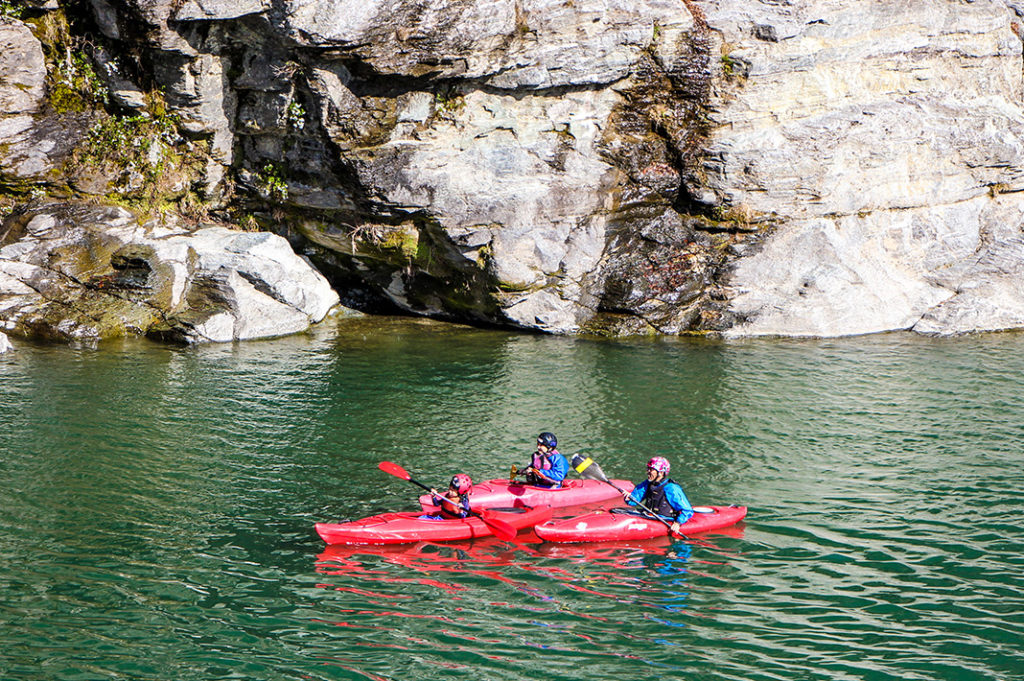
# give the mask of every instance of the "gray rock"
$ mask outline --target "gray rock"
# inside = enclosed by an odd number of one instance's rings
[[[49,205],[32,210],[8,220],[0,258],[0,320],[11,334],[69,340],[88,340],[138,333],[186,343],[244,340],[301,332],[320,320],[338,303],[338,297],[322,276],[294,252],[283,238],[267,233],[244,233],[212,225],[191,233],[171,225],[139,225],[126,210],[69,205]]]
[[[40,109],[45,101],[46,66],[41,45],[26,25],[19,21],[0,22],[0,116],[34,113]]]
[[[269,0],[184,0],[173,15],[174,21],[227,20],[264,12],[270,4]]]
[[[156,68],[157,75],[165,85],[167,101],[182,118],[182,126],[188,132],[197,135],[208,135],[211,140],[211,154],[226,165],[231,163],[234,139],[233,124],[238,99],[232,90],[224,88],[225,68],[224,59],[216,55],[203,55],[192,57],[170,53],[163,56]]]
[[[37,184],[48,184],[62,179],[62,168],[78,144],[82,141],[95,120],[91,113],[39,116],[18,116],[0,117],[0,144],[4,144],[5,152],[0,157],[0,178],[10,178],[17,182],[31,182]]]
[[[570,85],[607,84],[627,77],[638,54],[650,44],[656,25],[669,32],[692,29],[691,15],[669,0],[622,3],[611,0],[475,0],[457,4],[442,0],[285,0],[286,29],[292,39],[303,44],[323,47],[338,46],[350,50],[382,74],[486,79],[494,87],[536,89]]]
[[[139,110],[144,108],[147,104],[144,91],[135,83],[123,73],[117,61],[103,47],[96,47],[92,52],[92,57],[97,67],[97,73],[103,81],[114,102],[125,108]]]
[[[181,0],[121,0],[115,4],[106,0],[91,0],[101,28],[106,34],[115,33],[121,38],[122,27],[130,26],[130,34],[144,33],[149,47],[159,51],[195,57],[208,47],[204,42],[202,34],[195,31],[194,25],[190,22],[171,25]]]
[[[108,0],[89,0],[93,10],[93,15],[101,32],[107,37],[116,40],[120,39],[121,35],[118,23],[119,14],[115,5]]]
[[[797,335],[832,336],[904,329],[941,334],[1015,326],[1024,312],[1012,275],[976,264],[980,249],[995,262],[1014,263],[1022,256],[1016,236],[1024,220],[1024,113],[1021,109],[1020,39],[1014,34],[1003,2],[931,2],[926,10],[909,2],[884,4],[795,1],[777,5],[720,1],[707,5],[708,20],[734,52],[752,64],[746,80],[716,106],[716,128],[710,141],[709,185],[732,205],[775,218],[777,226],[760,249],[749,250],[734,264],[729,281],[730,308],[740,322],[727,332],[732,335]],[[778,42],[756,39],[746,28],[761,23],[777,27]]]

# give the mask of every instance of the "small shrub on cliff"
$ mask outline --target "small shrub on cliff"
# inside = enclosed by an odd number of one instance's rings
[[[303,130],[305,126],[305,117],[306,113],[305,109],[300,102],[292,100],[289,104],[287,110],[287,119],[288,127],[294,130],[299,131]]]
[[[21,19],[24,9],[19,0],[0,0],[0,19],[4,19],[8,18],[15,19]]]
[[[461,92],[454,87],[446,86],[435,93],[434,100],[434,107],[435,113],[438,117],[446,119],[453,119],[456,113],[462,109],[465,105],[465,101]]]
[[[198,175],[205,156],[206,144],[185,140],[178,132],[179,116],[172,114],[159,116],[143,113],[130,116],[104,116],[91,128],[84,142],[76,151],[72,160],[71,175],[91,178],[106,187],[106,198],[145,214],[172,207],[167,203],[186,195],[193,176]]]
[[[124,161],[131,163],[140,160],[140,156],[150,157],[154,152],[154,145],[174,146],[182,141],[177,130],[177,116],[171,115],[159,118],[152,117],[146,114],[125,117],[117,116],[108,117],[95,124],[88,135],[82,160],[101,163],[111,161]]]
[[[260,170],[257,174],[257,189],[264,197],[280,201],[285,201],[288,197],[288,186],[283,167],[272,162],[267,162]]]
[[[379,245],[381,249],[392,252],[411,262],[417,254],[419,245],[417,232],[415,230],[403,229],[396,229],[386,233],[380,241]]]
[[[64,58],[57,63],[55,72],[53,73],[50,88],[50,102],[56,112],[61,113],[86,111],[94,105],[102,104],[106,96],[106,91],[91,62],[81,51],[68,51]]]

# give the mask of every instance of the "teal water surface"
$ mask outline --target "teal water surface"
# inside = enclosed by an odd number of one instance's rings
[[[894,679],[1024,679],[1024,452],[1024,334],[942,339],[892,335],[823,341],[589,340],[511,334],[411,320],[335,319],[307,336],[236,345],[173,349],[139,340],[84,348],[20,345],[0,366],[0,679],[162,679],[501,679]],[[419,488],[377,470],[380,460],[396,461],[428,484],[442,485],[455,470],[482,479],[506,475],[511,464],[524,464],[539,430],[555,431],[564,454],[587,453],[612,477],[639,478],[650,455],[666,455],[694,504],[746,504],[750,516],[736,528],[686,540],[552,546],[527,535],[519,544],[490,539],[386,548],[324,547],[312,524],[413,508]]]

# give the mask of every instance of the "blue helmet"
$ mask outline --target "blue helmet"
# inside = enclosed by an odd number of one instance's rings
[[[538,446],[543,445],[552,449],[556,448],[557,442],[555,435],[549,432],[542,432],[537,437],[537,442]]]

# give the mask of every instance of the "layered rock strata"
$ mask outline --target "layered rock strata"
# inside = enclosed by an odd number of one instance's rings
[[[1019,19],[1003,2],[871,3],[822,2],[742,3],[705,2],[709,22],[733,38],[725,58],[743,66],[744,82],[721,104],[709,145],[708,183],[726,202],[778,217],[780,225],[758,253],[737,259],[728,287],[730,308],[742,322],[728,330],[731,335],[757,334],[827,336],[907,329],[938,335],[1024,326],[1024,199],[1024,136]]]
[[[349,302],[445,318],[565,333],[702,333],[829,336],[906,329],[941,335],[1024,326],[1021,176],[1022,70],[1019,4],[1005,1],[743,0],[234,0],[90,0],[100,62],[117,108],[147,113],[147,88],[158,85],[185,141],[171,140],[149,160],[150,172],[176,152],[181,159],[159,190],[182,193],[197,190],[214,206],[238,209],[306,250]],[[51,187],[61,171],[90,177],[70,183],[75,192],[141,191],[128,174],[88,173],[78,157],[58,149],[25,166],[34,146],[21,131],[5,136],[14,151],[1,162],[0,175]],[[5,90],[14,112],[0,118],[0,129],[45,119],[71,128],[53,139],[72,140],[91,114],[51,116],[40,98],[39,60],[23,25],[7,21],[0,39],[23,41],[25,59],[0,63],[20,85]]]

